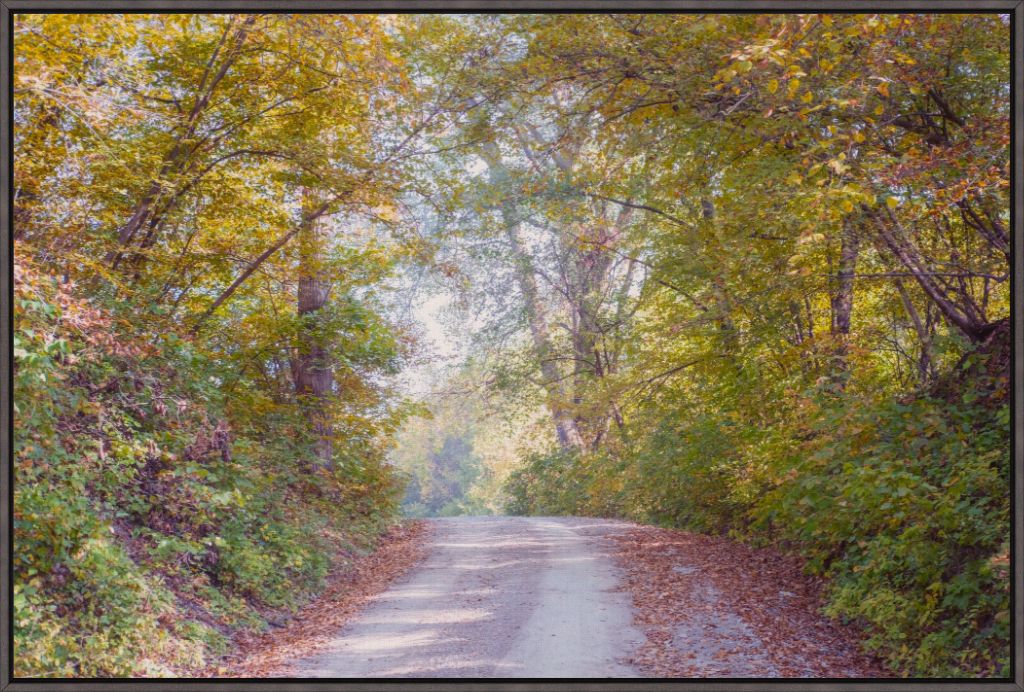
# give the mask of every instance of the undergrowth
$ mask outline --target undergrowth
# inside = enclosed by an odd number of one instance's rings
[[[1006,677],[1010,670],[1010,579],[1009,575],[1010,473],[1007,331],[1005,324],[985,348],[963,358],[929,390],[907,395],[813,392],[778,399],[769,420],[745,423],[730,415],[726,404],[708,416],[669,416],[639,445],[614,452],[575,454],[563,452],[533,456],[508,480],[509,510],[513,514],[622,516],[660,525],[734,536],[758,544],[771,544],[803,555],[808,571],[828,578],[826,615],[860,627],[865,648],[902,675],[925,677]]]
[[[234,633],[267,628],[267,620],[286,616],[318,591],[330,569],[344,566],[345,557],[371,549],[377,536],[394,520],[399,489],[380,458],[354,453],[331,474],[296,463],[304,453],[299,414],[251,415],[257,403],[236,391],[227,398],[218,365],[172,331],[154,338],[134,334],[131,321],[75,295],[74,287],[36,271],[29,261],[20,261],[15,274],[14,582],[15,672],[16,677],[110,677],[187,675],[226,651]]]

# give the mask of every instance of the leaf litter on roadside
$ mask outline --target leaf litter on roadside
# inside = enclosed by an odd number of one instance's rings
[[[630,661],[650,677],[790,677],[837,678],[892,677],[878,661],[860,652],[857,629],[831,621],[820,614],[822,580],[804,574],[799,558],[768,549],[759,549],[727,539],[677,530],[643,526],[611,537],[616,545],[615,555],[637,610],[636,619],[648,637]]]
[[[376,550],[366,555],[355,557],[353,561],[333,574],[321,596],[301,609],[296,615],[281,626],[259,634],[236,639],[235,651],[205,672],[206,676],[255,678],[289,676],[291,663],[324,648],[338,631],[375,596],[385,591],[392,582],[422,560],[425,554],[424,543],[429,531],[427,522],[415,521],[398,524],[383,535]]]

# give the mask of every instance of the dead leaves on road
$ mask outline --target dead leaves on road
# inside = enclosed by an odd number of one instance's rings
[[[419,521],[400,524],[385,533],[374,553],[356,558],[353,563],[333,575],[321,596],[303,608],[282,627],[238,641],[235,651],[215,668],[206,672],[206,676],[259,678],[291,675],[290,663],[322,649],[353,615],[363,608],[372,597],[386,590],[392,581],[406,572],[425,556],[424,543],[429,529],[426,522]]]
[[[891,677],[878,663],[858,651],[856,630],[830,621],[819,613],[821,580],[804,574],[799,559],[767,549],[756,549],[727,539],[656,527],[639,527],[612,537],[617,546],[616,556],[637,609],[637,620],[649,638],[631,661],[648,677],[812,677],[816,678]]]

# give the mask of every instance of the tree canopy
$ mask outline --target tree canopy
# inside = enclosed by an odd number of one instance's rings
[[[171,674],[212,659],[234,629],[258,627],[269,609],[297,607],[347,551],[367,549],[404,504],[415,515],[497,511],[617,516],[768,542],[800,555],[830,583],[828,614],[862,626],[866,645],[899,674],[949,676],[1006,675],[1009,664],[1010,41],[1008,17],[996,14],[18,14],[14,26],[15,659],[21,675]],[[431,361],[412,304],[440,294],[450,307],[442,326],[470,343],[453,368]],[[402,385],[402,373],[431,371],[448,395],[418,395]]]

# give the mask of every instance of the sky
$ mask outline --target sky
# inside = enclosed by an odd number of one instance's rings
[[[468,334],[456,333],[452,326],[446,326],[445,312],[451,306],[452,296],[447,290],[440,290],[417,292],[410,307],[409,317],[417,323],[422,355],[418,356],[397,378],[398,387],[409,396],[420,399],[426,397],[444,385],[446,373],[460,364],[468,353]]]

